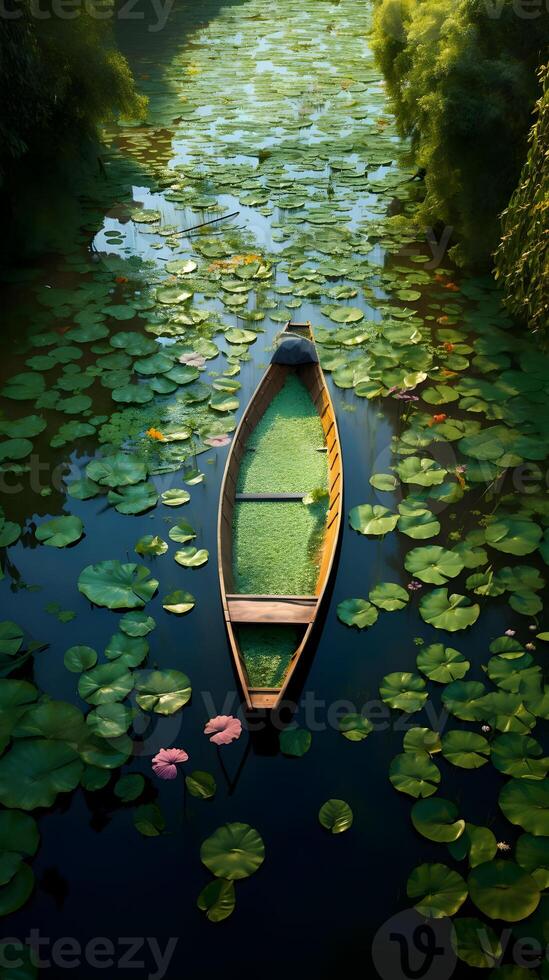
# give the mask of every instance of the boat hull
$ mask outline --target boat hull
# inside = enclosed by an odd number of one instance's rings
[[[249,710],[274,710],[280,707],[317,622],[335,560],[341,529],[343,497],[343,474],[340,439],[333,405],[321,367],[317,362],[293,366],[271,363],[260,382],[239,423],[226,464],[221,490],[218,520],[218,560],[221,596],[226,628],[237,675]],[[322,424],[327,462],[329,498],[318,574],[314,592],[306,596],[256,595],[239,593],[235,588],[233,570],[234,518],[239,472],[248,441],[268,407],[284,385],[289,373],[295,373],[308,390]],[[250,683],[238,636],[238,624],[289,624],[299,631],[298,639],[281,683],[275,687],[254,686]],[[284,331],[313,340],[310,324],[296,324],[289,322]],[[258,494],[254,499],[301,499],[301,495],[274,495]]]

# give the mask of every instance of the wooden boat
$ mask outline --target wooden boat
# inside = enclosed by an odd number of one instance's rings
[[[279,347],[244,413],[237,429],[227,461],[221,489],[218,519],[218,559],[221,595],[228,636],[236,669],[248,708],[252,710],[276,709],[280,704],[313,630],[333,567],[341,528],[343,493],[343,475],[341,449],[334,408],[316,352],[311,325],[289,322],[281,333]],[[247,506],[250,501],[284,501],[286,507],[304,507],[303,498],[311,488],[303,487],[299,493],[238,493],[239,473],[245,462],[251,437],[268,408],[286,383],[290,375],[296,376],[309,393],[312,417],[320,417],[321,427],[315,422],[325,444],[316,450],[323,452],[326,463],[326,493],[321,522],[320,546],[315,564],[316,586],[309,594],[253,594],[239,591],[235,586],[234,526],[236,518],[235,508]],[[249,675],[239,636],[244,624],[270,627],[291,626],[298,639],[282,676],[272,685],[255,683]],[[296,345],[295,337],[308,341],[303,347],[308,347],[314,357],[314,362],[300,363],[284,363],[284,354],[280,358],[280,350]],[[297,513],[292,511],[289,519]]]

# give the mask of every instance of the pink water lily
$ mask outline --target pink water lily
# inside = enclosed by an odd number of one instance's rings
[[[200,368],[205,366],[205,357],[195,352],[184,354],[179,357],[179,362],[186,365],[195,367]]]
[[[211,736],[210,741],[217,745],[223,745],[228,744],[240,737],[242,730],[242,725],[239,719],[232,716],[221,715],[209,720],[204,729],[204,733]]]
[[[173,748],[169,749],[161,749],[157,755],[152,759],[152,767],[155,774],[162,779],[171,780],[177,778],[177,765],[187,761],[189,757],[188,753],[182,749]]]
[[[516,632],[516,631],[512,629],[509,629],[505,630],[505,635],[511,637],[515,636]]]
[[[229,435],[223,435],[215,437],[211,437],[204,440],[205,444],[206,444],[214,448],[219,448],[228,445],[231,441]]]

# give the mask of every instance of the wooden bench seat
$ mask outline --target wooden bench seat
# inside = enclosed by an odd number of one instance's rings
[[[306,494],[305,490],[303,493],[235,493],[235,499],[237,502],[248,501],[302,501]]]
[[[315,596],[265,596],[243,595],[227,595],[227,605],[230,621],[236,623],[295,624],[309,624],[314,621],[319,599]]]

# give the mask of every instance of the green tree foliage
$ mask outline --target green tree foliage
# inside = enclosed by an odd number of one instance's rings
[[[502,218],[502,242],[496,254],[496,277],[503,285],[506,304],[511,312],[534,332],[546,337],[549,330],[549,252],[548,245],[549,223],[549,66],[545,65],[540,71],[542,94],[537,104],[537,117],[530,133],[530,147],[526,163],[522,171],[519,183]]]
[[[426,169],[423,217],[430,224],[441,222],[453,228],[458,244],[452,256],[461,263],[486,264],[499,241],[499,217],[517,183],[526,154],[528,130],[537,93],[536,72],[545,52],[549,19],[541,6],[536,12],[525,5],[526,15],[522,17],[519,0],[377,0],[373,28],[373,47],[385,76],[401,132],[411,137],[418,164]]]
[[[41,0],[39,17],[29,0],[4,0],[3,13],[0,19],[0,86],[2,93],[0,108],[0,182],[8,190],[11,177],[17,175],[21,162],[58,161],[75,149],[80,150],[97,139],[99,126],[117,113],[134,118],[144,112],[145,101],[136,94],[132,74],[126,61],[114,45],[111,16],[105,14],[108,3],[102,2],[103,18],[94,17],[94,0],[76,6],[69,19],[48,8],[48,0]]]

